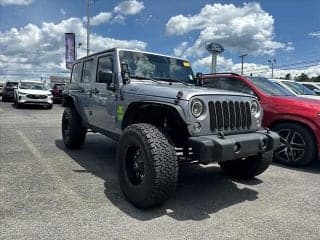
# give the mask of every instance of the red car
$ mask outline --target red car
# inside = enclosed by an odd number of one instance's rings
[[[215,88],[247,93],[255,95],[260,101],[264,109],[263,126],[278,132],[281,138],[281,143],[279,149],[274,152],[274,160],[292,166],[300,166],[305,165],[316,159],[319,159],[320,154],[320,101],[293,96],[289,91],[265,78],[261,77],[246,77],[235,74],[226,73],[228,74],[206,74],[198,75],[204,87]]]

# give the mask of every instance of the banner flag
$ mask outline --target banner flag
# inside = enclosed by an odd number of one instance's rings
[[[66,66],[67,69],[72,69],[72,66],[75,61],[75,34],[73,33],[65,33],[65,42],[66,52],[65,56]]]

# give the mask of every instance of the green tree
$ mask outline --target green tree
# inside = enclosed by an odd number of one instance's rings
[[[285,76],[286,81],[287,80],[291,80],[291,74],[289,73],[288,72]]]
[[[305,82],[310,81],[310,80],[307,74],[303,73],[300,74],[302,75],[295,77],[295,80],[301,82]]]

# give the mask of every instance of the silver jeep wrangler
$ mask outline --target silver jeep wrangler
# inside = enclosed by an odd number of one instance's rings
[[[80,148],[84,141],[88,129],[98,132],[118,141],[117,159],[119,182],[122,190],[129,201],[139,208],[149,208],[163,203],[174,191],[177,181],[179,164],[191,162],[205,164],[217,162],[226,173],[234,177],[246,179],[255,177],[265,171],[272,161],[273,150],[279,146],[279,136],[275,133],[261,128],[263,110],[255,97],[240,93],[199,87],[190,65],[187,60],[151,53],[116,48],[97,53],[77,60],[73,66],[71,80],[63,99],[65,108],[62,119],[62,133],[64,144],[71,149]]]

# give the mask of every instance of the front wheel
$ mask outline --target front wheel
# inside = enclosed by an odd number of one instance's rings
[[[70,107],[72,108],[66,107],[63,113],[62,120],[62,131],[63,141],[66,147],[72,149],[80,148],[84,142],[87,131],[87,129],[81,125],[82,122],[80,117],[74,108]]]
[[[270,165],[272,161],[273,155],[273,151],[269,151],[265,153],[264,153],[254,156],[249,157],[244,160],[238,159],[230,161],[224,162],[219,162],[219,164],[223,171],[228,175],[241,179],[250,179],[264,172]]]
[[[117,154],[118,172],[120,186],[126,198],[138,208],[150,208],[161,204],[168,199],[175,189],[178,175],[178,164],[174,148],[169,142],[165,135],[157,128],[148,124],[133,124],[126,128],[119,142]]]

